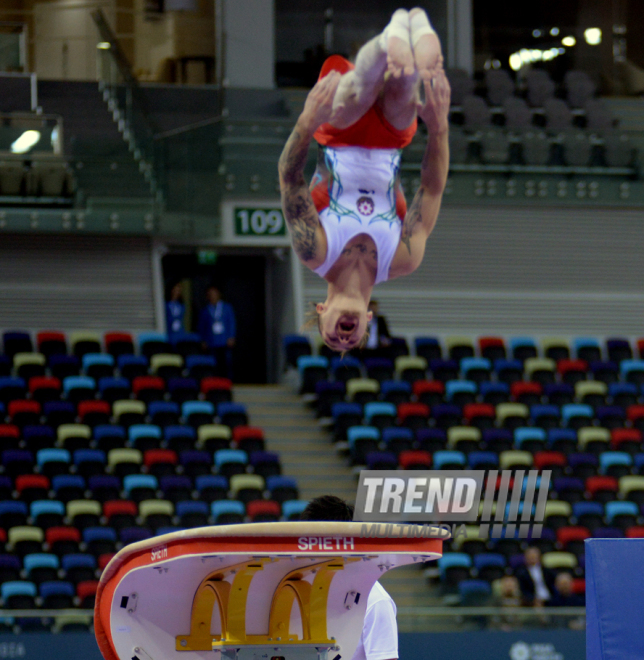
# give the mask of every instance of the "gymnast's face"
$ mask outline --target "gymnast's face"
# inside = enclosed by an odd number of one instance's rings
[[[320,333],[326,345],[337,352],[348,351],[356,347],[361,343],[373,314],[357,300],[350,306],[346,305],[346,301],[342,304],[336,304],[330,300],[315,306],[319,316],[319,325]]]

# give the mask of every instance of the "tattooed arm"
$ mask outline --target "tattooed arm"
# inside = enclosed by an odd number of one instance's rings
[[[390,278],[408,274],[414,271],[421,263],[424,255],[426,242],[436,223],[449,170],[448,120],[449,102],[449,85],[444,73],[441,69],[433,74],[434,86],[428,81],[424,82],[426,98],[425,104],[419,110],[419,114],[424,120],[428,128],[428,144],[421,165],[421,183],[409,207],[403,222],[400,243],[390,269]]]
[[[320,224],[319,218],[304,176],[304,169],[307,159],[309,146],[318,127],[330,119],[333,113],[333,98],[341,76],[336,72],[332,72],[316,84],[309,94],[303,110],[282,152],[278,165],[283,212],[290,232],[293,248],[300,259],[308,268],[315,269],[323,263],[326,255],[326,238]]]

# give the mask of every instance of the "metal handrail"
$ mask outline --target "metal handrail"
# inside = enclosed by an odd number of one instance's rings
[[[500,616],[543,617],[544,615],[558,617],[585,616],[586,608],[582,607],[545,607],[541,608],[521,607],[508,607],[486,606],[475,607],[469,606],[455,606],[451,607],[397,607],[397,614],[401,616],[409,616],[433,618],[439,617],[474,616]]]

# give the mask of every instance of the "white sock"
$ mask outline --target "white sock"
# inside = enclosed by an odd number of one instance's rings
[[[433,29],[429,20],[425,12],[421,11],[414,14],[410,19],[410,30],[412,46],[416,46],[419,39],[423,36],[429,34],[436,34],[435,30]]]
[[[410,22],[408,10],[403,9],[398,9],[392,16],[389,23],[380,36],[380,46],[383,51],[387,50],[388,41],[390,37],[394,36],[410,43]]]

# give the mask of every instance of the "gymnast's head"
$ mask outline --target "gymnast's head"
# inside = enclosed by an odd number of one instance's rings
[[[300,515],[300,520],[305,521],[325,521],[348,522],[353,521],[354,507],[337,496],[330,495],[326,495],[312,499],[304,510]]]
[[[334,351],[345,352],[363,346],[366,342],[368,337],[367,330],[373,315],[364,300],[358,297],[349,297],[345,295],[337,294],[328,296],[326,301],[317,304],[308,316],[307,327],[316,323],[321,336],[325,344]]]

